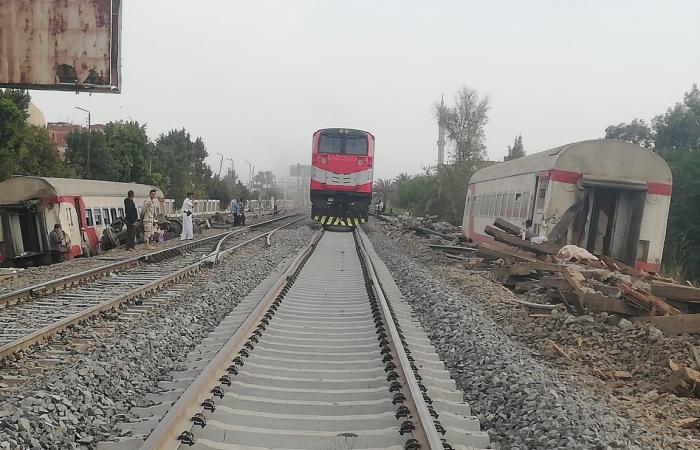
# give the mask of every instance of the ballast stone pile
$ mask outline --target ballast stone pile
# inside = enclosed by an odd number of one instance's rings
[[[115,423],[124,420],[132,406],[147,406],[146,394],[158,391],[158,382],[168,380],[168,374],[177,367],[191,349],[199,343],[243,297],[261,281],[282,259],[307,243],[312,233],[308,227],[301,227],[297,230],[283,230],[276,232],[271,249],[249,248],[241,249],[235,256],[210,272],[200,272],[205,279],[190,278],[187,282],[193,287],[143,318],[134,322],[114,321],[115,332],[98,347],[69,367],[46,372],[45,377],[28,386],[23,395],[17,394],[0,402],[0,450],[31,449],[93,449],[97,442],[115,434]]]
[[[500,329],[481,309],[476,299],[469,298],[438,283],[432,272],[398,249],[394,243],[380,233],[369,233],[375,248],[390,269],[405,298],[409,301],[449,370],[480,420],[483,429],[491,435],[492,447],[513,450],[538,449],[614,449],[641,450],[637,430],[626,420],[583,393],[530,356],[526,350],[513,342]]]

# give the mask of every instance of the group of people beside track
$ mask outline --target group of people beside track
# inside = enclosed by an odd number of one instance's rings
[[[156,233],[158,229],[158,223],[156,215],[156,206],[154,202],[157,191],[154,189],[149,192],[149,198],[145,200],[142,206],[140,217],[143,227],[141,239],[146,245],[147,250],[151,248],[151,243],[155,241]],[[127,237],[125,245],[125,249],[129,251],[134,249],[136,241],[135,224],[139,219],[139,215],[134,200],[134,191],[130,190],[124,200],[125,216],[125,222],[127,230]],[[189,240],[193,239],[193,222],[192,220],[194,193],[189,192],[183,201],[182,210],[182,232],[179,240]]]
[[[155,200],[157,195],[157,190],[153,189],[149,191],[149,196],[143,203],[140,216],[134,200],[135,194],[133,190],[129,190],[124,201],[124,222],[126,226],[127,234],[125,245],[127,251],[133,250],[137,241],[135,225],[140,219],[143,225],[139,240],[146,244],[146,249],[152,249],[152,242],[159,242],[164,239],[158,225]],[[53,229],[49,234],[49,244],[52,264],[64,261],[64,255],[69,255],[70,243],[69,237],[62,229],[60,224],[55,224]],[[183,202],[182,207],[182,232],[179,240],[193,240],[193,207],[194,193],[189,192]],[[234,225],[245,225],[245,219],[242,204],[233,199],[231,207],[236,202],[237,208],[234,214]]]

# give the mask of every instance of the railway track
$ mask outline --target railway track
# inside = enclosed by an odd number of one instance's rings
[[[187,276],[205,266],[214,264],[221,258],[241,247],[263,238],[269,238],[277,230],[302,220],[298,215],[285,216],[183,244],[135,258],[117,262],[19,290],[0,297],[0,301],[5,307],[0,309],[0,359],[13,355],[57,333],[86,319],[130,301],[141,298]],[[232,246],[228,245],[232,239],[249,231],[265,226],[273,226],[281,221],[286,222],[270,231],[260,233]]]
[[[318,449],[467,449],[486,448],[490,442],[451,379],[386,269],[361,230],[350,233],[320,232],[286,269],[276,271],[251,292],[187,358],[186,369],[172,374],[172,381],[160,382],[161,393],[149,395],[150,406],[131,410],[140,420],[118,426],[129,438],[98,444],[100,450],[125,448],[156,449],[192,448],[197,450]]]

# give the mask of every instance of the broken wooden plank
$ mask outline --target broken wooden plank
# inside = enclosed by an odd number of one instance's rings
[[[673,284],[653,281],[651,284],[651,293],[657,296],[676,301],[700,302],[700,288],[677,284]]]
[[[582,313],[585,311],[582,299],[586,292],[584,288],[583,283],[585,283],[585,278],[577,271],[569,267],[565,267],[565,268],[562,272],[565,278],[571,287],[574,295],[569,298],[573,299],[578,310]]]
[[[535,255],[530,253],[521,251],[497,242],[486,242],[477,245],[477,254],[488,258],[510,260],[525,262],[533,262],[537,261]]]
[[[493,237],[496,241],[515,246],[539,255],[556,255],[558,252],[560,247],[554,244],[548,243],[536,244],[528,240],[524,240],[491,226],[486,226],[484,231],[488,235]]]
[[[586,293],[582,296],[581,301],[589,313],[600,313],[604,312],[620,314],[628,316],[636,316],[643,312],[631,306],[626,302],[620,299],[608,297],[593,293]]]
[[[521,237],[522,228],[509,222],[499,217],[494,220],[493,225],[498,228],[514,236]],[[532,233],[527,233],[525,238],[529,238],[528,234]]]
[[[700,314],[678,314],[680,315],[660,316],[642,316],[634,318],[634,320],[650,323],[655,327],[667,334],[700,334]]]
[[[599,258],[604,264],[610,268],[639,279],[646,279],[651,277],[651,274],[634,268],[628,265],[609,256],[605,255],[600,255]]]
[[[681,311],[654,295],[637,288],[628,283],[619,283],[619,286],[624,293],[643,305],[649,308],[653,313],[656,309],[662,314],[676,315],[681,313]]]

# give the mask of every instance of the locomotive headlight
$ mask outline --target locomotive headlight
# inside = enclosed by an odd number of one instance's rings
[[[328,162],[327,158],[323,157],[320,160],[320,161],[322,164],[326,164]]]
[[[365,161],[361,159],[358,159],[357,164],[359,166],[363,166],[365,163]]]

